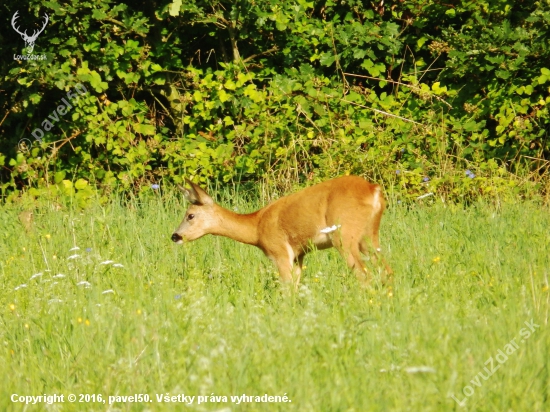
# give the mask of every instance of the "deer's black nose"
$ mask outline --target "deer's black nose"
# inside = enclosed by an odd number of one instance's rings
[[[172,234],[171,238],[173,242],[177,242],[182,240],[182,238],[179,234],[175,233],[173,233],[173,236]]]

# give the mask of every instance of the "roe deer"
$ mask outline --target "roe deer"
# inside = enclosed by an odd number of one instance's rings
[[[368,280],[366,270],[361,259],[360,251],[365,255],[369,254],[375,259],[379,254],[379,227],[385,204],[380,185],[370,183],[359,176],[343,176],[312,186],[293,194],[283,197],[255,212],[248,214],[238,214],[217,205],[211,197],[197,185],[186,179],[189,189],[177,185],[191,204],[185,214],[184,219],[171,238],[176,243],[195,240],[207,234],[224,236],[246,244],[257,246],[276,264],[282,281],[299,283],[304,255],[313,249],[337,248],[348,264],[355,272],[359,280],[365,285]],[[389,276],[392,269],[382,260]]]

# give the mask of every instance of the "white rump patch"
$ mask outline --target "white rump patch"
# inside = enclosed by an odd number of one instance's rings
[[[379,211],[382,205],[381,204],[380,198],[381,196],[381,190],[379,186],[377,186],[374,192],[374,193],[372,201],[373,210],[375,211]]]
[[[376,248],[377,252],[381,252],[381,248],[377,248],[377,250]]]
[[[340,225],[332,225],[334,226],[323,228],[325,229],[321,229],[320,232],[326,234],[331,233],[335,231],[342,226]]]

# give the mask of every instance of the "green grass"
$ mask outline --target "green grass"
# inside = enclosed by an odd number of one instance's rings
[[[130,203],[130,208],[114,203],[80,212],[44,206],[34,211],[34,227],[25,232],[14,206],[0,208],[0,364],[5,375],[0,390],[0,410],[23,410],[22,404],[11,403],[10,395],[79,394],[125,395],[150,394],[152,403],[116,403],[109,410],[183,410],[182,403],[158,403],[154,394],[228,396],[228,403],[195,403],[186,409],[200,411],[543,411],[548,410],[550,334],[548,328],[550,258],[548,253],[550,218],[549,209],[533,204],[503,205],[500,210],[481,204],[470,207],[392,207],[386,212],[381,229],[382,246],[395,273],[393,288],[380,286],[376,275],[373,290],[363,290],[334,249],[307,255],[302,285],[297,293],[288,297],[282,292],[272,263],[253,247],[210,236],[184,246],[173,245],[169,237],[183,216],[184,206],[169,195],[162,203],[158,197]],[[478,386],[471,384],[490,357],[495,357],[513,338],[519,347],[492,376]],[[230,395],[288,395],[292,403],[231,403]],[[64,403],[61,410],[108,410],[106,403]],[[521,343],[520,331],[531,319],[540,327]],[[475,390],[462,409],[450,396],[463,399],[466,384]],[[432,367],[433,372],[410,373],[409,367]],[[109,259],[125,267],[98,264]],[[25,410],[44,410],[44,405],[34,405]]]

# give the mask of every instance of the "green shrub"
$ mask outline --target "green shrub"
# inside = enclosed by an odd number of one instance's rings
[[[207,181],[266,182],[283,190],[309,180],[315,181],[346,173],[360,174],[383,184],[394,199],[410,200],[431,193],[445,200],[469,200],[482,197],[548,196],[549,130],[548,112],[550,76],[548,45],[549,1],[517,4],[511,1],[466,3],[455,6],[415,1],[374,8],[361,2],[325,2],[323,6],[308,1],[213,2],[176,0],[173,4],[133,6],[106,1],[84,3],[72,1],[63,6],[54,1],[31,3],[20,24],[32,24],[46,9],[50,16],[49,28],[39,37],[34,53],[46,53],[47,61],[0,62],[0,71],[5,85],[0,104],[5,114],[0,126],[3,139],[0,143],[0,182],[4,201],[32,187],[31,196],[76,194],[84,207],[96,189],[104,199],[113,189],[134,192],[148,190],[151,182],[181,182],[184,175]],[[5,55],[20,53],[24,44],[15,31],[8,31],[8,41],[1,48]],[[71,106],[63,115],[55,111],[65,101]],[[75,92],[81,83],[87,93]]]

